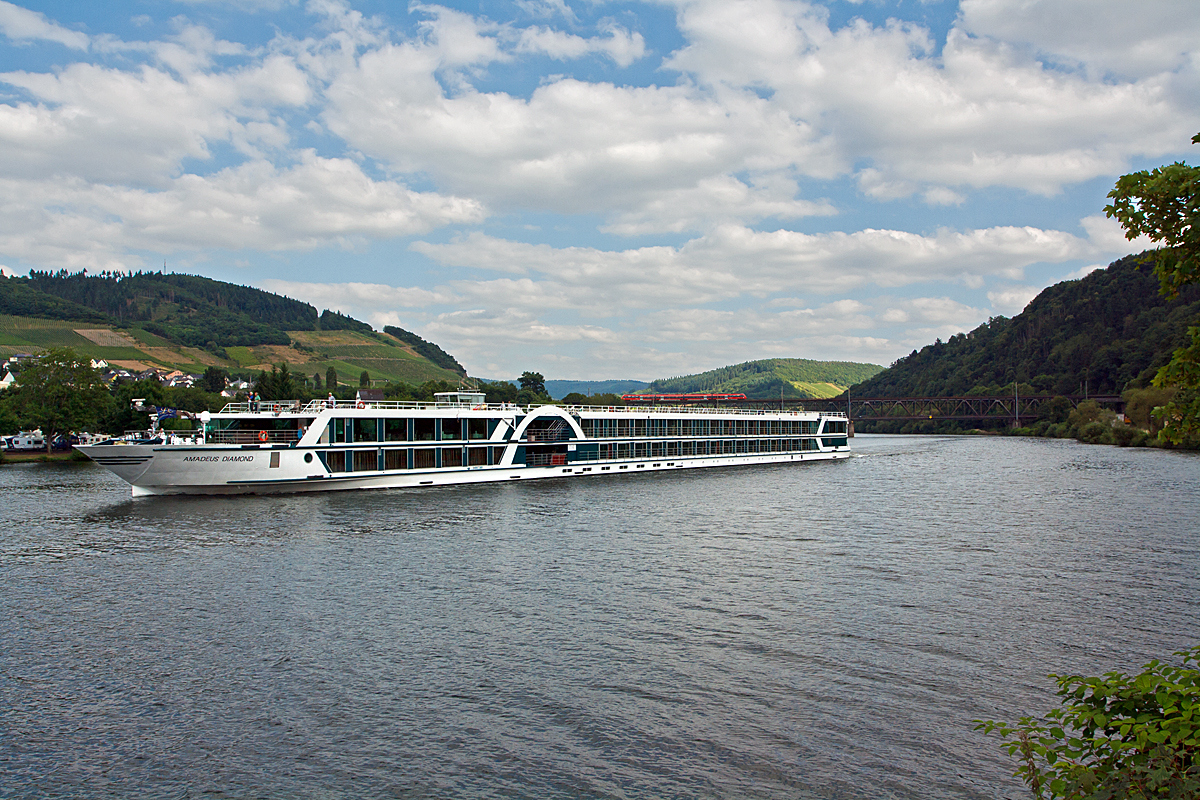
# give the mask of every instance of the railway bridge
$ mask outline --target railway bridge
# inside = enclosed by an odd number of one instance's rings
[[[749,401],[749,404],[761,407],[802,407],[807,410],[820,411],[840,411],[848,414],[850,421],[902,421],[925,420],[950,421],[998,420],[1011,421],[1012,427],[1019,427],[1022,420],[1031,421],[1040,415],[1046,404],[1061,396],[1074,408],[1088,399],[1118,412],[1122,410],[1124,404],[1118,395],[1062,395],[1040,394],[1026,395],[939,397],[844,397],[826,400],[817,400]]]

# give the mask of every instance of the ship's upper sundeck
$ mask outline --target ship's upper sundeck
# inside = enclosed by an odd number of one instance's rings
[[[229,402],[218,413],[222,415],[251,414],[291,415],[313,417],[327,410],[365,410],[442,412],[450,410],[461,411],[480,411],[502,416],[523,415],[537,407],[524,408],[510,403],[481,403],[455,402],[322,400],[318,399],[305,402],[300,400],[243,402]],[[572,414],[644,414],[648,413],[680,415],[762,415],[814,416],[816,412],[792,410],[665,405],[611,406],[565,405],[560,407]],[[845,418],[845,412],[820,412],[822,417]]]

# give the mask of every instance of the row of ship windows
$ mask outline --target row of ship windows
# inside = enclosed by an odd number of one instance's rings
[[[818,434],[819,421],[813,420],[606,419],[582,419],[581,427],[586,438],[614,438],[688,436],[804,436]],[[330,423],[327,441],[333,443],[348,443],[457,440],[476,441],[489,439],[497,421],[485,419],[392,419],[358,419],[334,418]],[[846,422],[842,420],[827,420],[823,433],[829,435],[846,434]]]
[[[609,438],[687,436],[797,436],[818,434],[820,420],[716,419],[639,419],[599,418],[595,419],[583,419],[580,424],[585,436],[589,438]],[[846,421],[826,420],[825,434],[841,434],[846,432]]]
[[[372,419],[334,418],[330,420],[327,436],[322,439],[332,443],[347,443],[405,441],[481,440],[486,440],[495,428],[495,420],[483,419],[398,418]]]
[[[331,472],[448,468],[468,466],[486,466],[500,464],[505,447],[443,447],[439,448],[392,448],[324,451],[319,455]],[[810,452],[818,449],[814,439],[774,439],[752,440],[735,440],[674,441],[580,445],[572,461],[623,460],[647,458],[792,452]],[[529,466],[566,465],[569,454],[562,452],[527,452],[524,463]],[[830,438],[822,440],[826,447],[847,445],[845,438]]]
[[[647,442],[602,444],[594,446],[598,448],[597,457],[601,460],[620,460],[644,458],[766,453],[779,452],[806,452],[819,450],[815,439],[749,439]],[[822,439],[825,446],[846,445],[845,439]]]

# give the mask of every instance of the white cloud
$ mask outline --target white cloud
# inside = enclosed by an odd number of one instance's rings
[[[332,244],[349,245],[366,238],[388,238],[420,233],[451,222],[478,222],[484,214],[479,204],[467,199],[415,192],[395,182],[371,180],[353,161],[321,158],[310,151],[302,153],[300,162],[284,170],[258,160],[208,176],[182,175],[161,191],[90,185],[73,178],[47,183],[3,178],[0,187],[0,251],[40,264],[74,268],[111,268],[121,265],[128,249],[173,252],[215,248],[272,251],[303,250]]]
[[[619,66],[626,67],[645,56],[645,42],[641,34],[613,25],[606,27],[607,36],[588,38],[544,27],[531,27],[520,30],[515,49],[517,53],[540,53],[556,59],[577,59],[590,53],[597,53],[608,56]]]
[[[1014,316],[1022,312],[1031,300],[1040,293],[1041,288],[1030,286],[1008,286],[987,292],[987,297],[996,311],[1005,316]]]
[[[43,14],[0,0],[0,32],[12,41],[23,42],[38,40],[56,42],[72,49],[87,50],[89,46],[89,39],[85,34],[65,28],[47,19]]]
[[[1200,34],[1200,17],[1192,0],[1157,0],[1151,3],[1131,3],[1124,0],[1026,0],[1016,3],[1006,0],[960,0],[960,25],[971,34],[1030,46],[1038,56],[1054,58],[1068,66],[1080,65],[1099,78],[1114,75],[1128,77],[1145,77],[1186,67],[1192,60]]]
[[[376,283],[326,283],[300,282],[277,279],[269,279],[260,282],[261,288],[312,304],[317,308],[334,310],[352,315],[361,313],[366,320],[380,314],[392,314],[384,324],[398,324],[398,319],[390,309],[399,308],[423,308],[434,305],[442,305],[457,302],[459,298],[452,294],[442,291],[433,291],[418,287],[399,287]]]
[[[1094,214],[1081,219],[1080,223],[1099,252],[1115,254],[1137,253],[1158,246],[1148,237],[1143,235],[1130,240],[1126,238],[1124,230],[1116,219],[1109,218],[1102,214]]]
[[[828,26],[823,8],[782,0],[679,0],[678,20],[689,42],[668,63],[718,92],[721,87],[760,87],[771,91],[771,105],[812,128],[813,136],[829,138],[832,157],[819,165],[797,160],[795,167],[803,172],[832,165],[845,172],[858,160],[863,191],[886,200],[923,191],[930,203],[958,202],[945,190],[1004,186],[1052,196],[1065,185],[1121,171],[1133,156],[1175,151],[1200,121],[1194,98],[1173,88],[1173,80],[1158,74],[1124,80],[1102,80],[1046,68],[1031,55],[1000,40],[970,36],[960,27],[951,28],[940,56],[924,28],[896,22],[878,28],[861,21],[833,32]],[[1044,37],[1059,36],[1059,28],[1046,28]],[[1078,12],[1080,16],[1103,20],[1103,14]]]
[[[1071,272],[1066,275],[1062,280],[1078,280],[1097,270],[1106,268],[1108,264],[1089,264]]]
[[[182,79],[148,66],[132,72],[75,63],[54,74],[18,72],[0,75],[0,82],[23,89],[36,101],[0,105],[0,144],[9,156],[0,161],[0,174],[33,179],[42,176],[66,175],[96,182],[163,187],[170,176],[177,174],[184,159],[209,159],[211,145],[225,141],[249,156],[287,146],[290,136],[283,121],[271,115],[270,109],[303,105],[310,97],[306,78],[289,58],[271,57],[254,66],[218,75],[198,73]]]
[[[571,308],[600,317],[664,305],[695,305],[748,296],[801,292],[808,294],[843,293],[868,286],[892,288],[933,281],[965,282],[968,277],[1020,279],[1030,263],[1066,261],[1092,251],[1087,242],[1063,232],[1024,228],[995,228],[963,232],[943,231],[929,237],[900,231],[866,230],[855,233],[804,234],[785,230],[762,232],[728,225],[677,248],[656,246],[622,251],[530,245],[476,234],[448,244],[414,243],[413,249],[445,265],[506,272],[528,276],[473,283],[478,294],[517,307]],[[471,286],[455,283],[455,291],[469,296]]]

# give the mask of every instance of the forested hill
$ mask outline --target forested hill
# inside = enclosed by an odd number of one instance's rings
[[[1015,318],[996,317],[968,333],[955,335],[945,342],[940,340],[896,361],[890,368],[852,387],[852,394],[862,397],[949,396],[1010,393],[1014,380],[1039,393],[1067,394],[1082,393],[1086,382],[1088,394],[1113,394],[1147,385],[1157,369],[1168,361],[1173,350],[1185,344],[1186,328],[1200,317],[1200,286],[1188,287],[1176,300],[1163,299],[1147,253],[1122,259],[1079,280],[1068,281],[1046,288]]]
[[[456,372],[462,376],[466,376],[466,370],[456,359],[437,345],[424,339],[416,334],[395,326],[384,326],[384,332],[389,335],[410,346],[420,355],[426,358],[439,367]]]
[[[653,381],[645,391],[652,393],[680,393],[701,392],[744,393],[752,399],[789,398],[819,398],[836,396],[852,384],[862,381],[884,368],[878,365],[849,362],[820,361],[792,358],[777,358],[754,361],[697,374]]]
[[[52,273],[32,271],[28,277],[12,277],[0,281],[0,313],[16,316],[74,320],[122,325],[133,324],[177,344],[198,347],[289,345],[288,331],[341,330],[372,330],[367,324],[328,310],[321,315],[310,304],[258,289],[197,276],[158,272],[125,274]]]

